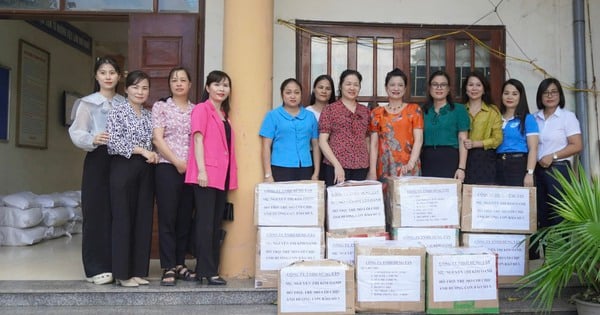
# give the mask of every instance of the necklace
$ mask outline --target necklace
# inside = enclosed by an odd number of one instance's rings
[[[394,113],[398,112],[404,107],[404,103],[402,103],[402,104],[394,106],[392,105],[388,105],[388,109],[389,111]]]

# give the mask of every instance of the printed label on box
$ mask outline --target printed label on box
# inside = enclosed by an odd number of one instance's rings
[[[344,266],[326,267],[296,267],[292,266],[281,269],[280,277],[281,313],[287,313],[296,312],[300,313],[313,312],[345,312],[346,308],[346,272]]]
[[[481,255],[436,255],[432,257],[432,267],[433,302],[439,302],[485,300],[497,300],[496,265],[495,255],[483,254]]]
[[[260,270],[280,270],[281,268],[299,260],[313,260],[320,259],[321,249],[322,232],[321,228],[315,228],[305,227],[301,228],[295,227],[260,227]]]
[[[327,237],[327,259],[333,259],[344,262],[351,265],[354,265],[355,253],[355,244],[361,244],[366,242],[375,241],[379,241],[387,239],[385,236],[379,236],[375,237],[361,237],[341,238],[337,238]]]
[[[272,184],[259,184],[258,187],[258,226],[284,225],[305,226],[313,226],[318,225],[319,213],[319,187],[317,183],[303,184],[282,184],[278,185]]]
[[[359,255],[357,258],[356,270],[357,274],[357,297],[359,302],[400,302],[419,301],[421,289],[421,256],[406,256],[402,255],[384,256],[373,256]]]
[[[393,228],[393,235],[396,240],[415,242],[421,244],[427,248],[444,247],[456,247],[458,244],[457,240],[458,236],[458,229],[438,228]]]
[[[385,215],[382,190],[381,185],[364,185],[362,186],[332,187],[328,187],[328,206],[327,210],[328,216],[328,226],[330,230],[355,228],[385,226]]]
[[[438,184],[434,185],[400,185],[397,190],[400,197],[401,221],[402,226],[446,226],[459,225],[458,201],[456,184]]]
[[[488,249],[493,252],[498,254],[498,276],[523,276],[525,273],[526,241],[525,243],[526,235],[496,234],[469,234],[468,238],[469,242],[469,246],[483,247]]]
[[[497,230],[501,229],[512,230],[522,230],[526,231],[530,229],[530,217],[529,190],[525,188],[498,188],[472,187],[472,200],[471,204],[472,214],[472,225],[473,229],[492,229]]]

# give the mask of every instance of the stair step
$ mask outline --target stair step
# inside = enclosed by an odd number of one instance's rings
[[[82,281],[0,281],[0,303],[5,311],[9,309],[15,314],[28,310],[36,314],[42,314],[42,310],[55,310],[66,309],[74,312],[79,309],[90,311],[98,307],[119,306],[119,310],[142,307],[139,311],[144,309],[156,311],[162,308],[195,307],[190,309],[207,308],[231,308],[244,309],[243,304],[249,307],[242,313],[232,310],[236,314],[255,314],[250,311],[256,308],[262,314],[276,314],[277,291],[273,289],[254,289],[254,279],[231,279],[226,286],[211,286],[190,282],[179,281],[176,286],[170,287],[159,286],[159,280],[151,279],[151,285],[134,288],[126,288],[111,284],[99,286]],[[517,290],[515,286],[501,286],[499,290],[500,308],[501,314],[539,314],[529,300],[524,300],[527,290]],[[565,289],[555,303],[553,311],[549,314],[559,315],[576,314],[575,306],[567,302],[569,296],[583,289],[574,285]],[[34,311],[39,308],[39,313]]]

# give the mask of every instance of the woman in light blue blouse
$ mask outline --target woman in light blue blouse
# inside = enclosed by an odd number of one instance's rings
[[[533,116],[529,112],[526,94],[523,84],[519,81],[515,79],[509,79],[503,84],[502,93],[502,101],[500,107],[503,124],[502,128],[503,134],[503,141],[497,149],[496,170],[496,184],[510,186],[523,186],[532,187],[534,184],[534,170],[536,165],[538,141],[538,126]]]
[[[314,115],[300,105],[302,87],[296,79],[290,78],[283,81],[280,87],[283,105],[269,112],[263,121],[259,134],[262,139],[262,161],[264,172],[264,181],[268,182],[277,181],[309,180],[318,180],[321,155],[318,144],[318,124]]]
[[[150,82],[149,77],[146,73],[138,70],[129,73],[126,79],[126,86],[127,99],[124,103],[116,104],[110,112],[107,123],[107,127],[110,137],[108,144],[108,153],[112,155],[110,174],[110,194],[112,213],[112,261],[113,275],[118,285],[130,287],[136,287],[142,284],[150,284],[143,277],[148,276],[152,228],[152,217],[154,202],[154,166],[159,160],[158,154],[153,151],[152,142],[152,122],[151,111],[143,107],[149,95]]]

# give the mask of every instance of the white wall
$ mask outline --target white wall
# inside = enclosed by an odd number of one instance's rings
[[[415,1],[407,0],[376,0],[372,1],[354,0],[306,0],[302,1],[290,0],[276,0],[274,11],[274,43],[273,104],[279,104],[280,100],[278,86],[285,78],[295,76],[296,50],[294,31],[277,23],[278,19],[293,21],[299,19],[308,20],[408,24],[474,25],[506,25],[506,52],[508,56],[532,61],[551,76],[556,77],[566,85],[573,85],[574,79],[573,23],[572,12],[572,0],[504,0],[495,14],[492,2],[497,3],[501,1],[461,0],[450,1],[428,0]],[[543,72],[535,70],[532,64],[507,58],[505,77],[520,79],[526,87],[531,111],[536,111],[535,98],[538,84],[544,77]],[[590,151],[593,155],[591,161],[593,173],[598,174],[600,167],[598,160],[598,140],[595,114],[592,110],[590,114],[590,132]],[[594,43],[600,46],[600,17],[594,12],[600,12],[600,2],[590,1],[592,16]],[[574,111],[574,93],[566,90],[567,108]],[[592,82],[591,64],[588,59],[588,82]],[[590,93],[590,107],[593,107],[593,99]],[[600,58],[598,52],[595,57]],[[600,60],[596,59],[597,66]]]
[[[49,36],[25,22],[13,20],[0,20],[0,41],[2,45],[0,52],[0,64],[11,68],[11,84],[9,112],[9,142],[0,142],[0,194],[4,194],[27,190],[37,193],[46,193],[76,189],[80,187],[81,175],[84,152],[74,147],[69,138],[67,128],[62,125],[62,93],[66,90],[83,94],[89,94],[93,88],[93,67],[90,57],[54,38]],[[49,52],[50,56],[49,102],[48,121],[48,148],[44,150],[16,147],[17,84],[19,39],[25,40]]]
[[[204,52],[205,56],[204,65],[204,78],[210,71],[223,69],[223,40],[224,32],[223,34],[224,6],[224,1],[220,0],[205,0],[205,45]]]

